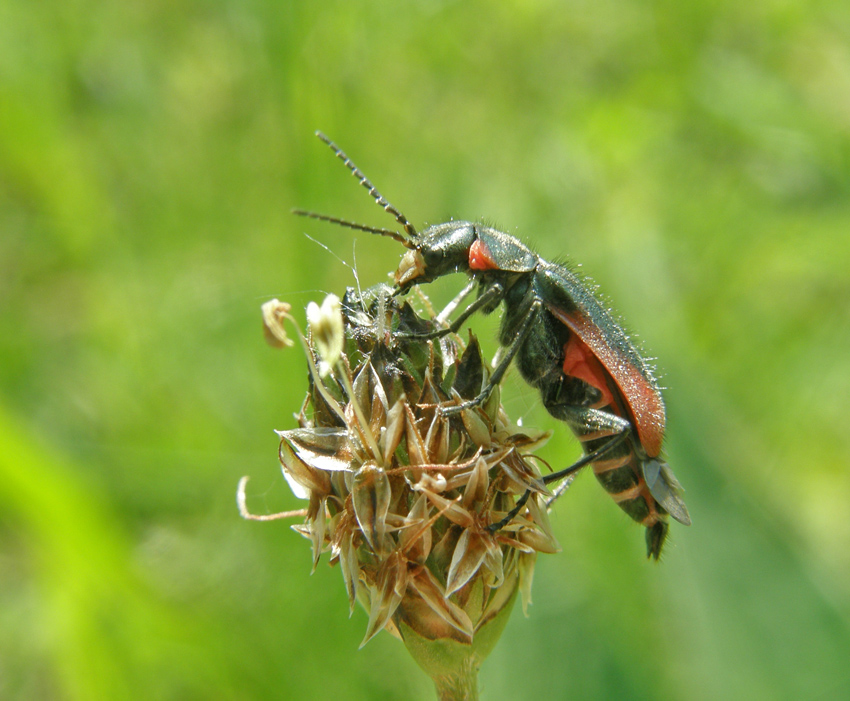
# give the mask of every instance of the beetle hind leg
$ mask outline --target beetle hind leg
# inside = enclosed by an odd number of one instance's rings
[[[543,477],[542,481],[546,484],[560,481],[576,473],[584,467],[593,462],[601,459],[621,446],[627,438],[630,424],[625,421],[625,426],[617,433],[608,437],[606,441],[594,450],[586,454],[570,466],[564,469]],[[519,498],[514,506],[503,519],[488,526],[489,532],[495,532],[502,529],[518,515],[530,497],[533,490],[528,490]],[[586,411],[598,411],[592,409]],[[604,414],[606,412],[596,412]]]

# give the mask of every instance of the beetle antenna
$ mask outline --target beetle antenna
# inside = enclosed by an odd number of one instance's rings
[[[297,209],[293,209],[292,213],[296,215],[315,219],[332,223],[352,229],[373,233],[389,237],[397,241],[409,249],[414,247],[410,240],[397,231],[360,224],[332,216],[304,210]]]
[[[408,221],[406,217],[385,198],[380,193],[368,179],[365,175],[332,140],[320,131],[316,131],[316,136],[329,146],[336,155],[367,190],[374,200],[386,211],[391,214],[404,229],[410,239],[416,238],[417,234],[415,227]],[[369,229],[362,229],[376,233],[381,233],[387,230],[376,231]]]

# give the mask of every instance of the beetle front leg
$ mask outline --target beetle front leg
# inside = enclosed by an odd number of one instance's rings
[[[412,333],[395,333],[396,338],[422,340],[436,340],[452,333],[456,333],[468,318],[481,309],[500,301],[504,295],[504,286],[499,282],[495,282],[485,290],[450,324],[446,327],[432,332],[420,334]],[[471,290],[475,283],[474,279],[456,298],[462,300]],[[450,305],[455,303],[455,299]]]

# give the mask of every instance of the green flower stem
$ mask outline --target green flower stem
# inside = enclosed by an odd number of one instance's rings
[[[477,659],[471,657],[452,674],[433,677],[439,701],[475,701],[479,700],[478,685],[478,673],[480,664]]]

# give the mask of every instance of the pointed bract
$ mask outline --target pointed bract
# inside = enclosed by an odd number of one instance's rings
[[[279,458],[284,474],[297,495],[309,499],[306,520],[294,529],[311,541],[313,569],[324,551],[340,568],[351,611],[358,600],[370,614],[363,643],[385,628],[419,650],[451,640],[463,656],[491,649],[520,587],[527,606],[535,553],[558,550],[541,496],[549,494],[529,453],[544,443],[549,434],[527,434],[508,422],[495,391],[482,406],[463,410],[458,418],[445,416],[440,409],[477,395],[485,384],[489,369],[473,336],[458,360],[458,339],[448,336],[437,343],[394,335],[407,329],[428,330],[430,321],[419,318],[385,288],[374,295],[348,293],[340,305],[310,306],[310,388],[296,428],[280,432]],[[526,488],[537,493],[509,525],[494,534],[487,526],[500,520]],[[283,305],[264,306],[264,321],[269,333],[280,340]],[[343,317],[343,341],[340,351],[337,309]],[[677,487],[661,470],[657,481]]]

